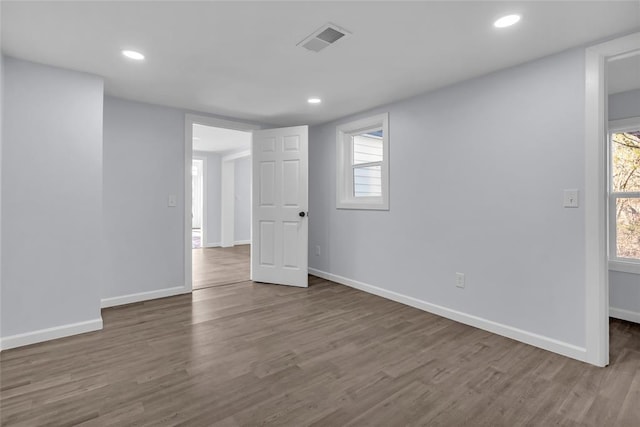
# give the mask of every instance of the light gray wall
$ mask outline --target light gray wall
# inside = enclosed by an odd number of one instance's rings
[[[102,229],[102,152],[103,80],[95,76],[4,57],[4,86],[2,178],[2,260],[2,337],[35,332],[39,330],[100,319],[100,282],[103,276]]]
[[[102,298],[109,298],[175,287],[184,286],[184,122],[184,111],[104,96],[104,200],[105,254],[106,272]],[[167,199],[170,194],[177,195],[178,207],[168,207]]]
[[[245,157],[235,161],[235,191],[234,234],[234,241],[241,242],[249,241],[251,237],[251,163],[251,157]]]
[[[2,188],[2,161],[3,131],[2,121],[3,117],[4,91],[4,57],[0,51],[0,189]],[[2,236],[2,194],[0,190],[0,309],[2,306],[2,258],[1,248]],[[0,314],[0,338],[2,335],[2,317]]]
[[[613,308],[621,309],[637,313],[640,317],[640,275],[636,274],[611,271],[609,272],[610,300],[610,306]],[[633,117],[640,117],[640,90],[633,91],[616,94],[609,97],[609,120],[615,120]]]
[[[563,209],[563,189],[575,188],[584,191],[584,50],[572,50],[344,119],[310,128],[310,267],[577,346],[585,347],[585,209]],[[390,211],[335,210],[335,125],[387,110],[390,115]],[[464,290],[455,287],[455,272],[465,272],[467,284]],[[321,246],[321,255],[315,255],[315,245]]]
[[[609,120],[616,120],[640,116],[640,89],[632,91],[624,92],[609,96]]]
[[[204,242],[204,246],[220,246],[221,209],[220,205],[221,201],[221,155],[211,152],[194,151],[192,156],[206,159],[206,182],[204,188],[206,193],[205,197],[206,201],[206,212],[207,242]]]
[[[631,273],[613,271],[609,271],[610,285],[610,307],[636,313],[640,316],[640,275]]]

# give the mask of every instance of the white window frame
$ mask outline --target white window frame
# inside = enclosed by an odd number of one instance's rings
[[[640,197],[640,192],[613,192],[612,185],[612,172],[613,168],[612,161],[612,134],[636,130],[640,129],[640,117],[633,117],[633,118],[611,121],[609,122],[607,139],[608,172],[608,183],[607,187],[608,191],[608,223],[609,237],[608,241],[609,251],[608,250],[609,257],[608,266],[610,270],[636,274],[640,274],[640,260],[617,257],[616,251],[617,243],[617,231],[615,219],[616,202],[617,198]]]
[[[337,177],[336,206],[339,209],[382,210],[389,210],[389,136],[388,113],[383,113],[341,125],[337,127],[336,144],[336,165]],[[374,162],[370,164],[361,164],[357,167],[372,166],[381,166],[381,196],[371,197],[355,197],[353,187],[353,162],[352,137],[356,135],[382,129],[383,157],[382,162]]]

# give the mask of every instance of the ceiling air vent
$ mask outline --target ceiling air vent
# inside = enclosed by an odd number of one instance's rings
[[[318,52],[336,42],[346,36],[350,35],[349,31],[330,23],[323,26],[299,43],[297,45],[314,52]]]

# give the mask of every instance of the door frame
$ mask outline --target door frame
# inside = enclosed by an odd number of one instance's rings
[[[203,156],[197,155],[192,156],[192,161],[197,160],[202,162],[201,188],[202,192],[201,199],[202,197],[201,216],[201,248],[207,247],[205,245],[206,240],[208,224],[207,219],[207,196],[206,192],[207,172],[207,158]]]
[[[585,219],[585,233],[586,339],[586,361],[597,366],[606,366],[609,362],[609,298],[607,224],[608,201],[607,196],[606,156],[608,117],[608,106],[606,64],[608,60],[640,51],[640,33],[635,33],[587,48],[585,54],[585,195],[584,199]]]
[[[260,125],[208,116],[186,113],[185,118],[184,159],[183,163],[184,167],[184,196],[183,237],[184,263],[184,284],[185,292],[192,292],[193,288],[192,277],[192,267],[191,206],[192,201],[191,166],[193,151],[193,124],[243,131],[251,131],[261,129]]]

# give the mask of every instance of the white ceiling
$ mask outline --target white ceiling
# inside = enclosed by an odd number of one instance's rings
[[[110,95],[277,125],[315,124],[454,83],[600,39],[640,28],[640,1],[589,1],[487,2],[483,1],[375,2],[302,2],[179,2],[20,2],[3,0],[1,4],[2,32],[2,51],[9,55],[47,64],[98,74],[105,77],[105,91]],[[338,25],[354,33],[319,53],[309,52],[295,45],[327,21]],[[491,27],[494,19],[508,13],[521,13],[523,19],[516,26],[500,30]],[[135,63],[122,57],[120,49],[137,49],[147,55],[143,63]],[[323,98],[321,105],[308,105],[305,100],[311,95]]]
[[[640,89],[640,54],[636,54],[622,59],[614,60],[608,63],[608,90],[609,94],[613,94],[633,90]]]
[[[251,146],[251,133],[248,132],[222,128],[193,124],[193,150],[198,151],[205,151],[219,153],[229,153],[249,150]]]

